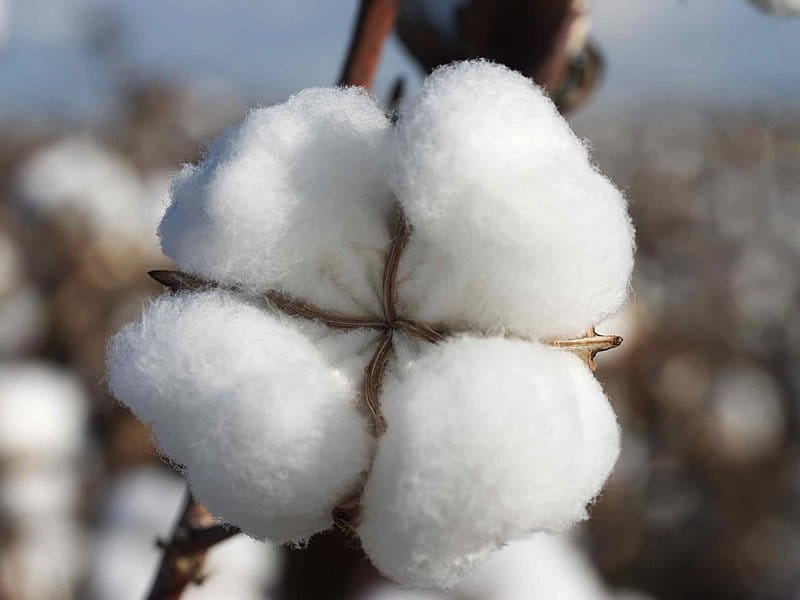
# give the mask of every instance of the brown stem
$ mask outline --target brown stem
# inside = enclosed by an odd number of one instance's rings
[[[379,396],[382,381],[389,355],[392,349],[392,331],[387,331],[381,338],[373,356],[365,369],[363,388],[364,400],[371,417],[373,434],[377,438],[385,431],[386,423],[381,413]]]
[[[398,211],[398,215],[389,250],[385,264],[383,282],[383,307],[385,319],[390,326],[394,326],[397,316],[396,306],[397,292],[397,272],[402,254],[409,237],[409,229],[402,211]]]
[[[358,329],[362,328],[381,329],[386,327],[386,322],[382,319],[376,317],[348,315],[319,309],[311,305],[274,292],[268,292],[265,296],[277,309],[286,314],[310,320],[317,320],[332,328],[339,329]]]
[[[393,28],[397,13],[400,0],[362,0],[346,60],[339,81],[339,85],[350,86],[358,86],[371,89],[385,41]]]
[[[202,582],[202,570],[206,554],[210,547],[239,533],[238,529],[225,527],[217,524],[206,508],[192,499],[191,495],[188,491],[180,516],[169,540],[158,544],[163,548],[162,559],[155,579],[147,598],[149,600],[177,600],[190,582]]]

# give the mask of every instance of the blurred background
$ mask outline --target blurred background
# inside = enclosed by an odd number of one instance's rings
[[[537,539],[509,547],[456,596],[461,600],[606,600],[610,598],[800,600],[800,21],[798,0],[402,0],[396,31],[385,48],[374,91],[388,106],[419,85],[425,70],[450,60],[483,55],[504,62],[544,83],[579,135],[590,139],[596,162],[627,194],[639,234],[632,302],[622,314],[597,329],[625,337],[622,348],[598,357],[599,372],[625,430],[621,460],[590,521],[566,540]],[[103,380],[105,340],[161,289],[144,275],[148,269],[169,268],[154,238],[172,171],[200,154],[202,143],[255,106],[280,102],[295,89],[336,83],[358,8],[357,0],[0,0],[0,600],[143,599],[160,557],[155,538],[167,536],[184,497],[183,482],[161,463],[146,430],[108,396]],[[286,581],[310,576],[300,553],[253,542],[237,536],[210,551],[207,581],[184,594],[189,599],[313,598],[421,598],[364,575],[321,593],[289,594]],[[316,551],[335,570],[342,550],[325,547]]]

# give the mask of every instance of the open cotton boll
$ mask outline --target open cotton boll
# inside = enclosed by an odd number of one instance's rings
[[[221,289],[161,296],[148,307],[140,321],[125,326],[110,342],[108,353],[108,379],[114,395],[133,410],[142,421],[152,423],[158,444],[173,460],[185,466],[186,474],[195,496],[219,518],[242,529],[252,537],[279,542],[304,539],[332,525],[331,509],[354,489],[367,466],[371,442],[365,419],[357,411],[355,382],[334,367],[288,317],[274,315]]]
[[[800,0],[751,0],[751,3],[766,12],[774,14],[778,16],[791,16],[800,15]]]
[[[90,136],[69,137],[41,149],[27,160],[20,169],[16,184],[15,202],[22,211],[41,218],[52,218],[64,215],[70,215],[86,220],[92,233],[99,237],[112,237],[123,236],[129,240],[138,241],[149,234],[145,207],[147,200],[140,178],[133,168],[124,158],[109,150]]]
[[[507,329],[535,338],[579,334],[616,311],[625,299],[633,261],[633,232],[625,201],[619,191],[590,164],[587,151],[547,97],[530,80],[499,65],[479,60],[440,68],[427,78],[421,92],[402,107],[393,154],[392,186],[415,231],[401,266],[400,302],[409,316],[450,329]]]
[[[58,461],[75,457],[83,445],[87,416],[87,399],[85,391],[77,379],[68,373],[45,364],[31,363],[7,363],[0,366],[0,456],[9,457],[17,456],[38,461]]]
[[[382,404],[388,430],[381,439],[362,500],[362,521],[358,531],[366,552],[378,569],[403,585],[415,587],[449,587],[502,544],[537,531],[560,531],[585,518],[585,506],[596,496],[612,467],[619,448],[618,427],[604,395],[583,362],[572,354],[543,345],[519,340],[461,337],[432,348],[395,377],[385,380]]]
[[[235,284],[251,290],[277,289],[329,310],[377,313],[379,307],[377,294],[382,276],[382,255],[388,240],[392,209],[384,172],[384,147],[390,124],[374,100],[361,89],[307,89],[291,97],[286,103],[253,111],[242,123],[226,132],[210,145],[206,159],[198,166],[186,166],[173,183],[172,200],[159,229],[162,250],[184,270],[227,284]]]
[[[576,546],[566,539],[545,534],[537,534],[528,539],[513,542],[493,555],[471,576],[457,587],[457,591],[466,598],[481,598],[503,600],[611,600],[611,596],[594,568]]]

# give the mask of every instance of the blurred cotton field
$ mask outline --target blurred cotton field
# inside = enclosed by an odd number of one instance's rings
[[[599,325],[597,331],[625,337],[622,347],[598,356],[598,372],[622,426],[622,453],[604,493],[590,509],[591,520],[563,537],[540,535],[508,545],[450,593],[402,590],[362,564],[347,597],[356,600],[575,600],[694,599],[791,600],[800,597],[800,77],[793,57],[800,56],[800,22],[797,1],[731,0],[709,3],[597,1],[591,2],[592,38],[603,53],[606,73],[592,101],[569,117],[576,133],[587,140],[597,165],[626,193],[637,231],[637,255],[630,301],[620,314]],[[0,598],[12,600],[136,600],[149,590],[161,553],[156,540],[168,537],[187,493],[182,478],[158,456],[150,432],[110,398],[104,376],[106,340],[123,324],[139,316],[147,300],[162,290],[145,272],[173,266],[161,253],[156,235],[173,173],[203,155],[202,143],[245,115],[248,106],[272,105],[298,89],[335,82],[357,3],[316,0],[288,3],[248,1],[0,0],[0,323]],[[303,560],[318,561],[326,578],[349,549],[308,547],[309,554],[236,536],[209,551],[204,584],[190,586],[185,599],[294,599],[286,592]],[[418,88],[421,73],[397,38],[391,39],[378,75],[376,96],[388,104],[390,83],[400,74],[410,89]]]

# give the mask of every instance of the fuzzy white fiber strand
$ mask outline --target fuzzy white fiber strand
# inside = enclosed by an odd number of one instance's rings
[[[365,421],[356,408],[356,382],[334,367],[289,318],[271,313],[228,292],[213,290],[160,297],[147,308],[141,320],[124,327],[110,342],[108,353],[108,375],[111,391],[143,421],[153,424],[155,436],[162,451],[184,467],[195,496],[223,521],[240,527],[252,537],[279,542],[302,540],[332,525],[331,509],[354,488],[367,467],[371,441]]]
[[[402,106],[393,153],[391,185],[415,230],[401,268],[400,299],[405,312],[416,318],[452,329],[510,330],[534,338],[577,335],[615,312],[626,298],[633,261],[633,230],[623,195],[591,165],[587,150],[542,91],[527,78],[504,67],[484,61],[470,61],[440,68],[427,78],[420,93]]]
[[[619,434],[614,414],[590,370],[573,354],[539,344],[510,339],[460,337],[437,346],[385,381],[382,404],[388,428],[381,440],[362,500],[363,511],[359,534],[367,554],[382,573],[409,587],[450,587],[500,545],[538,531],[561,531],[586,517],[586,505],[597,495],[618,456]]]
[[[234,284],[250,290],[277,289],[329,310],[376,313],[379,308],[377,293],[382,275],[382,253],[389,239],[391,200],[384,174],[385,146],[390,124],[379,107],[362,89],[307,89],[291,97],[286,103],[252,111],[241,124],[227,131],[210,145],[206,159],[198,166],[186,166],[173,183],[171,203],[159,228],[162,249],[181,269],[227,284]]]

